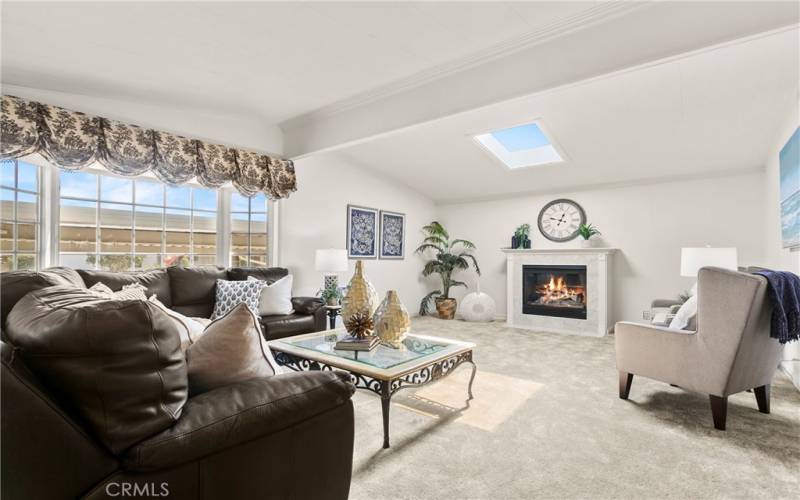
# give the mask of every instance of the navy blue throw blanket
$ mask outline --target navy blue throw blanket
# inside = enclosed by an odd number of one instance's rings
[[[768,292],[773,307],[770,336],[779,340],[781,344],[800,339],[800,276],[790,272],[764,270],[754,273],[764,276],[768,282]]]

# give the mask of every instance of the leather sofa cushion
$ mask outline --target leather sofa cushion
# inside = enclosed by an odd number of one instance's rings
[[[113,291],[119,291],[126,285],[138,283],[144,286],[147,290],[147,296],[155,294],[160,301],[169,308],[172,304],[170,278],[165,269],[157,269],[156,270],[137,272],[118,272],[95,270],[77,270],[88,288],[99,282],[105,284]]]
[[[188,384],[186,361],[180,349],[179,333],[171,319],[155,305],[147,301],[121,301],[104,299],[86,290],[68,286],[53,286],[29,293],[18,302],[7,318],[7,335],[10,342],[19,349],[24,361],[63,406],[78,414],[104,446],[114,454],[118,454],[137,442],[169,427],[176,421],[186,401]]]
[[[280,279],[288,275],[288,269],[279,267],[265,268],[244,268],[234,267],[228,269],[228,280],[235,281],[240,281],[245,280],[249,277],[253,277],[271,284]]]
[[[123,458],[123,467],[129,470],[148,471],[171,467],[195,460],[223,450],[296,425],[316,415],[348,403],[355,389],[346,372],[294,372],[267,378],[256,378],[222,387],[191,398],[187,403],[180,419],[174,426],[138,444],[126,452]]]
[[[71,286],[71,282],[62,275],[58,273],[45,271],[38,272],[30,271],[14,271],[10,272],[0,273],[0,326],[4,326],[8,315],[17,302],[28,293],[35,290],[58,285]]]
[[[293,297],[291,300],[294,311],[300,314],[314,314],[316,310],[323,306],[324,302],[321,298],[313,297]]]
[[[272,340],[305,333],[310,333],[315,331],[315,319],[313,315],[295,313],[288,315],[281,315],[261,316],[261,322],[264,335],[267,340]]]
[[[191,317],[200,317],[209,318],[213,314],[215,299],[216,279],[228,280],[226,269],[213,266],[195,267],[183,267],[175,266],[167,268],[171,283],[172,297],[171,308],[182,314]]]

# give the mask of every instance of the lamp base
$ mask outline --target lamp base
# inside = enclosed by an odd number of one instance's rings
[[[338,275],[334,274],[324,274],[324,289],[334,289],[338,288]]]

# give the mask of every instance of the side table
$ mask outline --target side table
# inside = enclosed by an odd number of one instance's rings
[[[329,329],[335,329],[336,318],[340,315],[341,310],[342,306],[340,305],[334,306],[330,306],[326,305],[325,307],[327,311],[327,315],[329,319]]]

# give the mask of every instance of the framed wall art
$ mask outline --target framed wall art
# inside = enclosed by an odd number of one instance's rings
[[[404,259],[405,247],[405,214],[381,210],[380,215],[380,252],[379,254],[381,259]]]
[[[377,258],[378,248],[378,225],[379,211],[376,209],[347,204],[347,242],[348,258],[355,259],[370,259]]]

